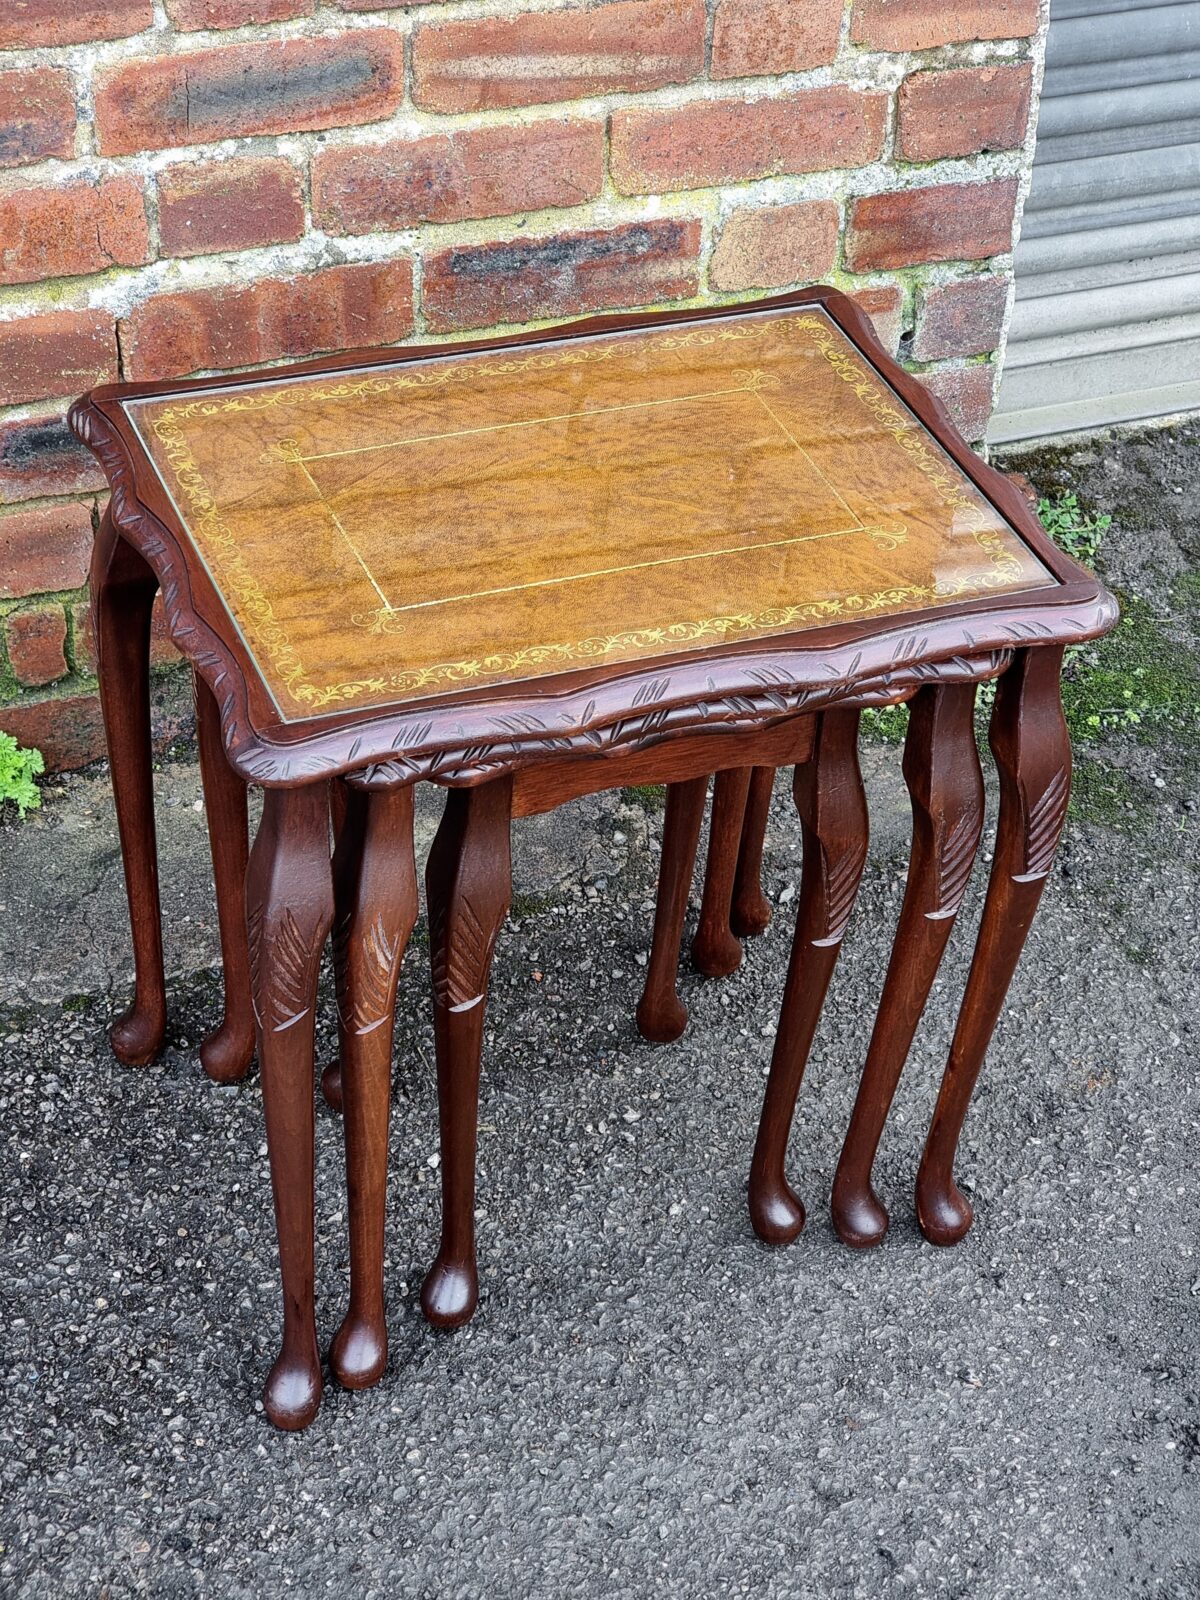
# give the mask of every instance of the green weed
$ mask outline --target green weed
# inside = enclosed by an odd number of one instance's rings
[[[1112,517],[1106,513],[1089,516],[1081,507],[1074,492],[1060,493],[1054,500],[1040,498],[1038,505],[1038,517],[1049,536],[1073,558],[1089,566],[1095,564],[1104,536],[1111,525]]]
[[[41,806],[41,794],[33,779],[44,771],[44,759],[38,750],[22,748],[13,735],[0,732],[0,805],[9,800],[14,803],[21,818],[30,810]]]

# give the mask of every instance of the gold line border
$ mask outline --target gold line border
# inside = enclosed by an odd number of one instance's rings
[[[835,538],[849,537],[859,533],[892,541],[892,547],[904,541],[907,531],[897,523],[893,529],[883,525],[833,530],[820,534],[799,536],[660,558],[603,569],[542,579],[397,606],[386,603],[382,609],[391,616],[505,594],[624,574],[646,569],[778,548]]]
[[[675,335],[645,335],[666,350],[753,339],[778,331],[811,333],[817,348],[939,492],[944,503],[968,517],[973,537],[989,558],[990,571],[975,583],[909,586],[750,614],[732,614],[562,644],[545,645],[317,688],[226,523],[189,447],[180,424],[192,417],[273,409],[300,386],[308,399],[360,398],[407,389],[433,388],[495,376],[610,360],[625,354],[629,346],[618,333],[609,344],[533,353],[517,360],[489,361],[487,353],[476,353],[471,367],[441,357],[426,367],[316,387],[302,378],[251,394],[227,393],[169,406],[150,423],[196,523],[188,530],[195,544],[203,532],[241,610],[241,621],[257,642],[290,696],[306,715],[371,695],[400,695],[426,689],[448,689],[484,676],[491,682],[530,667],[590,660],[653,647],[678,651],[702,641],[795,631],[796,625],[889,611],[1016,586],[1023,566],[1003,545],[1002,532],[985,527],[988,517],[973,495],[999,517],[974,484],[952,463],[958,482],[926,444],[927,431],[918,419],[899,409],[868,374],[874,371],[832,320],[821,314],[771,316],[736,326],[699,328]]]

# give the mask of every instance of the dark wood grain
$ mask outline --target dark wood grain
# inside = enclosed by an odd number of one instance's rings
[[[643,990],[635,1015],[639,1032],[650,1042],[667,1043],[683,1035],[689,1015],[677,989],[679,954],[709,782],[705,775],[668,784],[652,943]]]
[[[149,689],[149,650],[152,607],[159,582],[151,565],[118,533],[110,509],[101,520],[92,555],[90,581],[97,646],[101,702],[131,925],[135,972],[135,993],[131,1007],[111,1025],[110,1040],[115,1056],[126,1065],[144,1065],[154,1059],[162,1045],[167,1022],[153,789]]]
[[[710,823],[709,844],[699,921],[692,945],[692,958],[697,970],[709,977],[727,976],[738,969],[742,959],[742,947],[731,927],[731,908],[751,772],[748,766],[719,772],[715,781]]]
[[[833,1186],[832,1212],[835,1229],[844,1243],[861,1248],[881,1242],[888,1227],[888,1212],[872,1188],[872,1169],[878,1145],[903,1067],[967,885],[983,825],[984,789],[974,731],[974,686],[956,685],[925,688],[912,700],[903,771],[912,803],[913,833],[907,885],[873,1033]]]
[[[917,1180],[917,1213],[922,1232],[935,1244],[958,1242],[971,1226],[974,1211],[954,1181],[953,1168],[959,1137],[978,1075],[1045,886],[1065,819],[1070,794],[1071,750],[1060,698],[1061,649],[1022,650],[1000,681],[988,735],[1000,778],[1001,799],[995,850],[986,901],[968,980]]]
[[[268,791],[251,855],[247,881],[247,918],[258,1049],[283,1291],[282,1346],[263,1389],[263,1409],[275,1426],[292,1431],[309,1425],[321,1404],[322,1378],[317,1346],[314,1303],[314,1043],[317,978],[324,941],[332,923],[334,906],[328,838],[329,818],[328,785],[316,783],[296,789]]]
[[[756,765],[751,771],[741,837],[739,844],[730,919],[732,932],[740,938],[756,936],[764,932],[771,922],[772,908],[762,889],[762,857],[775,776],[774,766]]]
[[[450,1329],[471,1318],[479,1299],[475,1245],[475,1169],[481,1051],[488,981],[494,944],[511,900],[510,840],[512,779],[503,777],[479,788],[451,792],[428,860],[426,873],[438,1080],[443,1208],[441,1243],[436,1258],[424,1281],[420,1303],[429,1322]]]
[[[200,1044],[199,1057],[205,1073],[216,1082],[229,1083],[245,1077],[253,1058],[255,1037],[246,928],[245,882],[249,856],[247,786],[226,761],[221,733],[219,707],[206,682],[193,672],[198,747],[216,895],[222,958],[224,1013],[220,1026]]]
[[[749,1201],[753,1230],[768,1244],[791,1242],[803,1228],[806,1210],[785,1176],[786,1152],[797,1096],[842,940],[854,903],[867,854],[868,816],[857,756],[858,712],[828,711],[818,721],[813,758],[795,770],[794,797],[803,828],[803,860],[796,928],[774,1049],[750,1172]]]
[[[388,1363],[383,1274],[387,1151],[395,997],[401,961],[419,909],[413,848],[413,792],[411,787],[371,794],[348,790],[333,860],[335,906],[334,949],[341,1065],[340,1080],[346,1160],[350,1249],[350,1304],[329,1352],[330,1368],[343,1387],[364,1388],[377,1381]]]

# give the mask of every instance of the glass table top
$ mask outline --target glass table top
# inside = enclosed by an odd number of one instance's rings
[[[830,318],[815,306],[297,377],[124,402],[127,413],[284,721],[642,659],[1054,585],[1054,578]]]

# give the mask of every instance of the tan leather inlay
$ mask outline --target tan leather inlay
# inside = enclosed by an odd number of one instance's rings
[[[856,617],[893,615],[976,595],[1041,588],[1055,581],[825,314],[815,308],[292,379],[127,403],[130,416],[285,719],[444,692],[819,627]]]

